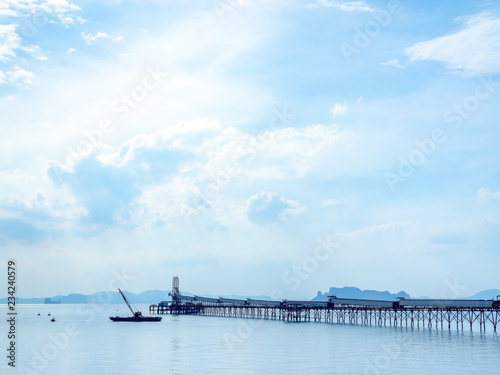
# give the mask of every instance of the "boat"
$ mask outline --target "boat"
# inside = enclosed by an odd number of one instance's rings
[[[51,322],[55,322],[55,318],[53,318],[52,317]]]
[[[134,311],[131,306],[129,302],[121,290],[118,288],[119,291],[133,315],[132,317],[118,317],[120,316],[110,317],[110,319],[114,322],[150,322],[161,321],[162,317],[156,316],[158,317],[150,316],[143,316],[141,312],[139,311]]]

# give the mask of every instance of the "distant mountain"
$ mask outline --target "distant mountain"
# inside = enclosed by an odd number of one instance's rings
[[[39,304],[50,303],[73,304],[113,304],[124,302],[118,292],[107,292],[103,291],[89,295],[77,294],[71,294],[64,296],[60,295],[44,298],[16,298],[16,304]],[[399,297],[407,298],[411,298],[406,292],[402,291],[396,294],[386,291],[364,290],[354,287],[345,287],[341,288],[331,287],[327,293],[322,293],[318,291],[317,296],[312,299],[314,301],[327,301],[329,295],[334,295],[340,298],[347,298],[394,301]],[[170,299],[169,294],[171,290],[149,290],[138,294],[125,291],[123,292],[131,302],[135,304],[145,304],[156,303]],[[496,289],[490,289],[478,293],[470,297],[466,297],[463,299],[494,299],[500,294],[500,290]],[[248,298],[266,300],[273,300],[269,297],[264,295],[254,296],[227,295],[223,295],[220,297],[238,299],[244,299]],[[0,298],[0,304],[7,304],[7,298]],[[206,297],[218,298],[220,295],[202,295]],[[186,292],[181,293],[187,296],[193,296],[193,294]]]
[[[44,298],[16,298],[16,304],[39,304],[50,303],[73,304],[116,304],[117,302],[122,303],[123,299],[118,292],[101,291],[90,295],[76,294],[71,294],[64,296],[60,295]],[[138,294],[130,292],[123,291],[128,300],[134,304],[145,304],[156,303],[167,300],[171,300],[168,294],[172,291],[168,290],[164,291],[160,290],[148,290]],[[243,299],[250,298],[257,299],[270,300],[271,298],[267,296],[250,296],[228,295],[221,296],[226,298]],[[0,298],[0,304],[7,304],[7,298]],[[202,295],[208,297],[218,298],[220,295]],[[193,296],[193,293],[182,292],[183,295],[189,296]]]
[[[397,297],[410,298],[410,297],[406,292],[402,291],[396,294],[391,293],[387,291],[382,292],[373,290],[361,290],[355,287],[345,287],[341,288],[331,287],[329,292],[322,294],[319,290],[316,297],[311,300],[316,301],[328,301],[328,296],[334,295],[338,298],[345,298],[362,299],[375,300],[396,301]]]
[[[118,300],[120,303],[124,301],[118,292],[103,291],[89,295],[77,294],[71,294],[64,296],[60,295],[46,298],[16,298],[16,304],[39,304],[50,303],[73,304],[116,304]],[[124,293],[131,302],[135,304],[144,304],[155,303],[171,298],[167,295],[171,291],[149,290],[144,292],[136,294],[131,292],[123,291]],[[7,298],[0,298],[0,304],[7,304]],[[187,293],[186,293],[186,295],[192,295]]]
[[[487,290],[479,292],[472,296],[465,299],[486,299],[484,300],[496,299],[496,296],[500,296],[500,290],[496,289],[491,289]]]

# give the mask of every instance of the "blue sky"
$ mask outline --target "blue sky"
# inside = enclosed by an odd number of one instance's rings
[[[500,5],[490,1],[383,1],[299,0],[121,1],[9,0],[0,2],[0,233],[3,261],[13,257],[19,264],[19,294],[28,297],[105,290],[117,271],[130,275],[126,290],[169,289],[172,275],[181,276],[181,290],[202,294],[276,295],[291,298],[310,298],[332,286],[352,286],[435,297],[464,297],[484,289],[499,288],[500,156],[498,120],[500,112]]]

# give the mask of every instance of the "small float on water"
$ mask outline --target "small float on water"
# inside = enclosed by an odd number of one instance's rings
[[[133,315],[132,317],[118,317],[120,316],[110,317],[110,319],[114,322],[148,322],[161,321],[162,317],[156,316],[158,317],[150,316],[143,316],[141,312],[139,311],[134,311],[131,306],[129,302],[120,289],[118,288],[119,291]]]

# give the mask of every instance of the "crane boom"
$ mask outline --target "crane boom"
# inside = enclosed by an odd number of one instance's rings
[[[136,314],[133,310],[130,304],[126,298],[123,293],[120,289],[119,287],[118,289],[121,295],[125,301],[128,307],[134,316]]]

